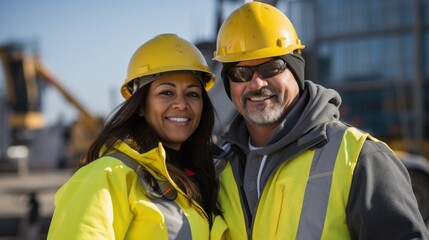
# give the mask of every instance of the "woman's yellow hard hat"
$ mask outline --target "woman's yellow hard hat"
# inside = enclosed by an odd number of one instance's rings
[[[140,79],[148,83],[157,79],[160,75],[178,71],[189,71],[201,74],[202,78],[200,79],[203,83],[206,90],[208,91],[213,85],[215,80],[215,76],[211,71],[204,57],[197,47],[196,47],[191,43],[175,34],[161,34],[146,42],[137,49],[129,62],[127,76],[125,81],[121,87],[121,93],[124,98],[127,99],[133,94],[134,88],[134,81]]]

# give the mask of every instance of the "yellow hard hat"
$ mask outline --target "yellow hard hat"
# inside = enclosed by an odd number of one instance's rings
[[[299,51],[305,47],[301,42],[290,20],[279,10],[271,5],[259,2],[251,2],[241,6],[228,16],[220,28],[217,39],[217,48],[212,59],[221,62],[235,62],[270,57],[281,56],[295,51]]]
[[[133,94],[135,80],[140,79],[144,81],[143,85],[152,82],[164,74],[168,74],[172,72],[181,71],[188,71],[194,73],[198,73],[201,77],[200,79],[203,83],[207,92],[213,85],[215,80],[215,76],[211,71],[204,57],[197,47],[191,43],[175,34],[161,34],[148,41],[139,47],[133,55],[128,66],[127,78],[121,87],[121,93],[124,98],[127,99]]]

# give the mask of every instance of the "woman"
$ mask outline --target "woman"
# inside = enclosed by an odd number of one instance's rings
[[[209,239],[210,216],[216,207],[216,193],[217,186],[212,159],[214,148],[211,139],[211,134],[214,123],[214,110],[206,91],[210,89],[215,80],[203,56],[195,46],[174,34],[162,34],[143,44],[134,54],[129,64],[127,78],[121,88],[121,92],[126,100],[107,122],[101,133],[89,149],[78,170],[72,177],[57,193],[55,199],[56,207],[48,234],[48,239]]]

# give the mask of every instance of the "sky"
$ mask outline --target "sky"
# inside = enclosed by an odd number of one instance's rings
[[[105,117],[116,106],[123,101],[119,88],[125,79],[128,63],[135,50],[146,41],[161,33],[174,33],[192,42],[215,39],[216,22],[216,0],[166,0],[162,1],[142,0],[112,1],[114,0],[94,1],[79,0],[67,1],[45,0],[30,1],[18,0],[0,0],[0,44],[15,42],[31,43],[37,46],[38,52],[43,63],[60,82],[87,110],[95,115]],[[45,90],[43,110],[47,124],[54,123],[59,119],[70,121],[75,118],[77,112],[60,94],[57,90],[51,87]]]

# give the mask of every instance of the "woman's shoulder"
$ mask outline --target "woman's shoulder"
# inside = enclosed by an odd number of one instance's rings
[[[127,175],[131,172],[134,172],[134,170],[119,159],[112,156],[107,155],[101,157],[82,167],[77,170],[73,175],[71,179],[75,181],[83,181],[87,179],[92,180],[96,178],[117,177],[123,175]]]

